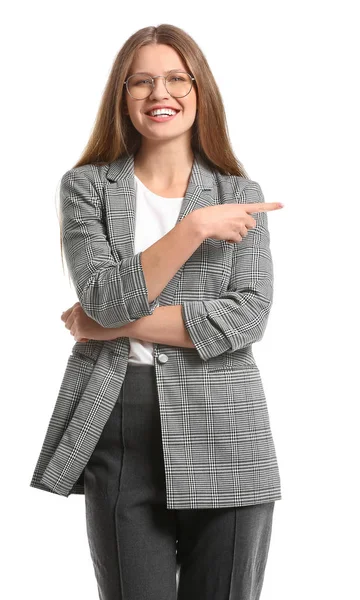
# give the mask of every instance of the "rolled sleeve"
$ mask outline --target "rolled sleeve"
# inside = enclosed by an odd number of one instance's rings
[[[184,324],[201,359],[205,361],[226,352],[230,353],[259,341],[264,335],[273,299],[273,265],[270,247],[270,236],[268,228],[267,212],[257,212],[252,215],[257,223],[240,242],[235,244],[231,276],[227,291],[217,299],[202,301],[187,301],[182,304],[182,315]],[[260,185],[254,180],[238,195],[237,203],[253,203],[264,202],[264,198]]]
[[[156,297],[152,302],[148,302],[148,291],[141,263],[141,252],[120,261],[115,260],[108,240],[103,216],[101,195],[91,179],[91,174],[87,166],[70,169],[62,177],[60,187],[60,216],[62,224],[62,239],[65,257],[71,279],[74,285],[79,302],[88,316],[104,327],[113,328],[120,327],[145,316],[151,315],[159,304]]]

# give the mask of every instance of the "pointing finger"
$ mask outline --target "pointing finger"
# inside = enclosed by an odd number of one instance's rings
[[[250,214],[256,212],[260,212],[271,211],[276,210],[283,207],[284,205],[283,203],[277,202],[270,203],[266,202],[261,202],[263,203],[256,203],[246,204],[242,205],[246,212]]]

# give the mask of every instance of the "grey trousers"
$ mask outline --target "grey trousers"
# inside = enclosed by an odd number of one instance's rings
[[[87,535],[100,600],[259,600],[262,588],[271,535],[274,502],[248,506],[204,509],[166,509],[165,477],[160,418],[154,365],[133,365],[129,364],[118,399],[84,471],[85,510]]]

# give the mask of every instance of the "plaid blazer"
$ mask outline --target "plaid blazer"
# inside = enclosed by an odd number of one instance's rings
[[[71,169],[62,176],[60,188],[60,214],[62,219],[64,252],[69,271],[78,299],[86,313],[104,327],[119,327],[153,313],[157,306],[182,305],[182,316],[195,348],[186,348],[154,343],[154,362],[159,400],[166,481],[167,509],[210,508],[258,504],[281,499],[280,478],[262,380],[252,352],[252,344],[262,339],[267,322],[273,295],[273,269],[266,212],[254,213],[257,224],[240,243],[235,243],[209,238],[205,239],[164,288],[159,296],[150,303],[140,260],[141,252],[134,254],[135,208],[134,155],[127,155],[103,166],[87,165]],[[83,471],[118,398],[127,367],[129,351],[129,337],[108,341],[75,342],[68,359],[58,395],[31,481],[30,486],[67,497],[71,494],[84,494]],[[238,176],[223,175],[208,166],[196,152],[192,170],[177,222],[196,209],[219,204],[264,202],[263,193],[258,183]]]

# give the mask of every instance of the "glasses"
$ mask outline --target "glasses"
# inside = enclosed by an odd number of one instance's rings
[[[147,98],[153,91],[155,84],[155,79],[161,77],[164,79],[165,87],[170,96],[177,98],[183,97],[189,94],[193,86],[194,77],[185,71],[172,71],[166,76],[160,75],[153,77],[146,73],[137,73],[130,76],[124,83],[130,96],[137,100],[141,100]]]

